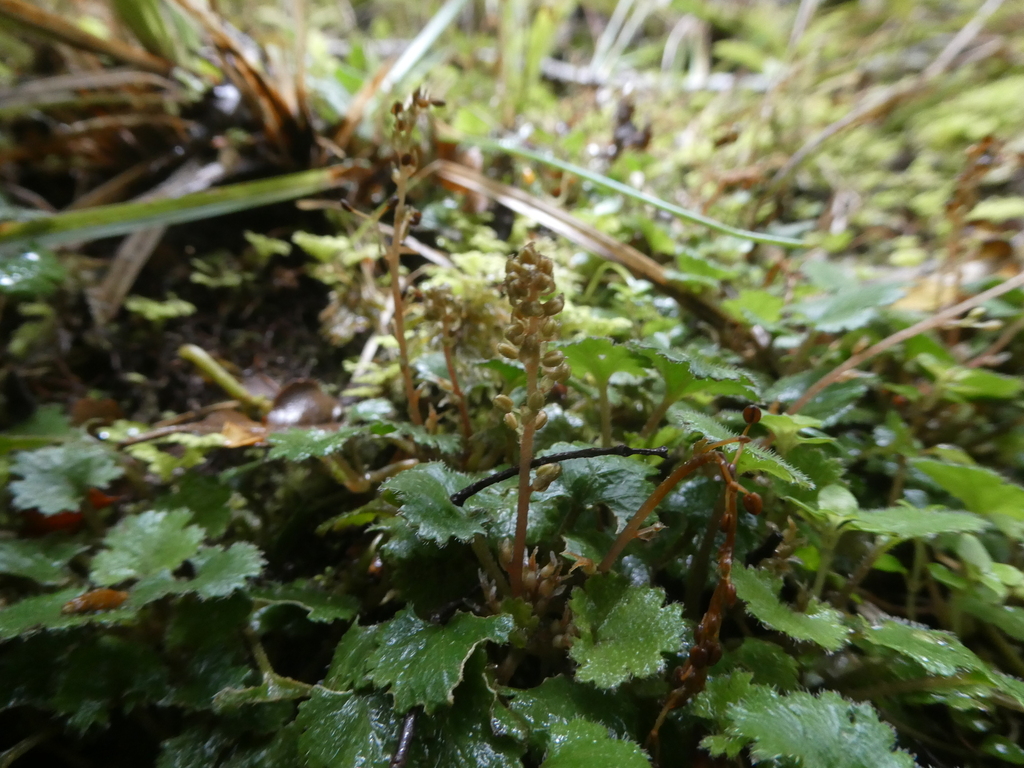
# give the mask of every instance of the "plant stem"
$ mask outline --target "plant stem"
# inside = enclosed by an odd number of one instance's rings
[[[389,768],[404,768],[408,760],[409,752],[415,732],[415,728],[417,713],[417,709],[413,708],[406,716],[403,722],[399,740],[391,760],[389,764]]]
[[[478,534],[469,542],[473,551],[487,575],[494,581],[500,594],[506,596],[511,592],[508,583],[500,567],[494,558],[483,536]]]
[[[611,422],[610,405],[608,397],[608,391],[609,381],[606,379],[599,382],[599,403],[601,422],[601,431],[602,447],[606,448],[611,446]]]
[[[391,285],[394,308],[394,333],[399,347],[400,367],[404,383],[410,419],[416,426],[422,426],[423,420],[419,408],[419,395],[413,383],[405,335],[404,318],[404,307],[400,274],[400,250],[408,227],[408,216],[406,208],[406,196],[408,177],[405,166],[400,165],[396,177],[396,193],[397,201],[394,218],[394,232],[389,246],[385,252],[391,278]]]
[[[840,592],[834,604],[841,608],[845,605],[854,591],[869,574],[878,559],[898,541],[881,536],[880,539],[870,551],[862,559],[854,573],[850,576]]]
[[[925,564],[925,545],[920,539],[914,539],[914,559],[907,583],[906,612],[908,619],[915,621],[917,615],[916,596],[921,586],[921,579]]]
[[[531,417],[523,420],[520,444],[520,455],[516,529],[513,548],[512,559],[509,568],[509,574],[512,597],[519,597],[522,593],[523,558],[525,553],[531,491],[530,472],[534,449],[533,445],[536,428],[536,414],[527,406],[523,411]],[[539,360],[537,355],[533,359],[524,361],[527,380],[527,402],[534,393],[538,391],[537,386]],[[536,334],[537,318],[531,318],[532,332]]]
[[[820,560],[814,583],[809,594],[809,598],[815,598],[820,599],[823,590],[834,558],[835,547],[838,542],[839,532],[833,529],[827,532],[823,538],[822,547],[820,554]]]
[[[656,408],[652,412],[640,432],[640,438],[647,438],[651,436],[671,406],[676,402],[677,398],[671,396],[667,391],[665,396]]]
[[[8,768],[13,765],[15,761],[38,745],[44,742],[56,732],[51,728],[47,727],[40,731],[23,739],[0,754],[0,768]]]
[[[664,480],[657,487],[633,516],[619,535],[598,567],[598,571],[604,573],[608,571],[624,549],[636,536],[637,532],[645,520],[680,481],[699,467],[715,459],[717,455],[713,452],[707,452],[694,457],[678,467]]]
[[[720,496],[709,519],[697,550],[691,560],[691,567],[687,575],[686,586],[684,597],[684,616],[696,620],[700,615],[701,596],[704,591],[710,565],[712,561],[711,557],[715,539],[720,528],[725,509],[724,498]]]
[[[250,408],[262,414],[266,414],[271,409],[271,402],[264,397],[251,393],[201,347],[191,344],[185,344],[179,348],[178,353],[179,357],[191,362],[232,398],[240,401]]]
[[[452,393],[456,400],[459,411],[461,431],[468,450],[468,443],[472,435],[472,427],[465,396],[460,387],[454,363],[451,346],[446,343],[442,343],[445,360],[449,376],[449,380],[452,386]],[[446,327],[443,331],[447,337],[448,331]]]

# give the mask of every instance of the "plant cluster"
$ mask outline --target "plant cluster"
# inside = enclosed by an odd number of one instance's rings
[[[71,128],[4,165],[0,254],[0,329],[12,329],[0,373],[0,764],[273,768],[640,768],[707,764],[788,768],[1024,765],[1024,382],[1024,276],[1018,274],[1020,195],[1020,43],[1010,31],[978,36],[1000,3],[896,4],[887,14],[853,3],[787,10],[765,2],[597,5],[502,3],[500,15],[477,19],[463,0],[446,1],[396,62],[362,32],[333,47],[304,24],[325,8],[303,2],[292,49],[304,77],[280,78],[285,23],[264,7],[251,26],[274,36],[261,59],[222,17],[194,0],[115,3],[146,51],[1,1],[0,13],[38,22],[90,51],[156,74],[121,98],[96,60],[44,88],[18,88],[0,119],[4,139],[40,113]],[[230,128],[199,135],[188,150],[222,168],[329,166],[170,198],[51,213],[30,209],[77,169],[111,195],[116,138],[154,155],[171,147],[179,109],[203,102],[177,93],[190,77],[236,81],[245,105]],[[331,195],[246,221],[244,236],[219,225],[169,231],[187,258],[146,268],[131,298],[114,286],[119,259],[154,250],[170,224],[337,188]],[[573,70],[572,55],[600,17],[589,66]],[[479,41],[496,24],[502,55],[489,63]],[[454,53],[422,58],[448,24]],[[114,256],[89,239],[132,232]],[[404,31],[383,12],[373,34]],[[113,260],[109,279],[96,277],[97,253]],[[94,325],[79,318],[90,281]],[[615,80],[625,74],[639,91],[627,97]],[[50,150],[42,181],[30,168]]]

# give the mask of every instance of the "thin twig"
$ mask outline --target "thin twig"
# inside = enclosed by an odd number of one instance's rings
[[[404,768],[408,760],[409,752],[415,732],[415,728],[417,712],[414,708],[406,716],[403,723],[398,744],[389,764],[389,768]]]
[[[680,481],[699,467],[715,459],[718,454],[711,451],[694,457],[677,468],[661,483],[657,487],[645,501],[620,533],[602,561],[597,568],[599,572],[604,573],[608,571],[626,545],[634,539],[640,527],[645,520]]]
[[[990,364],[993,358],[1003,349],[1010,344],[1019,332],[1024,329],[1024,315],[1006,327],[995,342],[990,346],[973,358],[966,362],[964,366],[970,368],[974,368]]]
[[[859,366],[868,360],[898,344],[931,329],[942,325],[953,318],[983,303],[1024,285],[1024,271],[1001,284],[946,309],[907,328],[897,332],[873,345],[864,351],[852,356],[820,379],[807,390],[794,404],[786,410],[789,415],[797,412],[828,386],[841,380],[847,372]]]
[[[547,455],[533,459],[530,465],[530,469],[535,469],[541,466],[568,460],[583,458],[590,458],[613,455],[618,456],[651,455],[667,458],[668,454],[668,449],[664,447],[653,449],[637,449],[624,445],[620,445],[609,448],[592,448]],[[519,466],[511,468],[495,473],[466,487],[449,497],[451,502],[457,506],[461,506],[472,496],[490,486],[516,476],[519,472]]]

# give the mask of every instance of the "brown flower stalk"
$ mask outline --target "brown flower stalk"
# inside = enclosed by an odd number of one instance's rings
[[[517,597],[523,594],[523,572],[530,496],[534,490],[542,490],[558,476],[559,465],[547,465],[538,470],[537,481],[531,486],[530,477],[535,432],[546,423],[547,416],[543,409],[547,394],[555,382],[564,382],[569,378],[570,370],[561,352],[555,350],[545,351],[544,345],[558,337],[559,325],[555,317],[563,308],[564,300],[561,295],[541,301],[545,297],[554,295],[553,262],[537,252],[531,242],[506,263],[505,290],[512,308],[511,322],[498,349],[505,357],[518,360],[523,364],[527,380],[525,405],[515,410],[512,401],[506,394],[495,397],[494,404],[506,412],[505,423],[520,434],[520,452],[517,521],[509,572],[512,595]]]
[[[424,293],[425,305],[424,316],[429,320],[439,323],[441,332],[440,338],[449,378],[450,392],[458,407],[464,444],[467,448],[472,434],[472,427],[466,399],[460,386],[455,366],[453,351],[457,340],[456,335],[461,323],[461,316],[451,291],[447,287],[432,289]]]
[[[410,420],[416,425],[423,425],[423,419],[419,406],[419,393],[413,381],[405,335],[404,308],[400,275],[400,257],[405,239],[412,224],[417,224],[421,213],[407,204],[407,194],[409,183],[418,168],[418,149],[415,145],[414,132],[419,116],[425,110],[442,102],[431,101],[417,88],[407,104],[395,102],[391,110],[395,120],[393,136],[396,154],[395,167],[391,175],[397,189],[392,199],[394,210],[393,233],[385,254],[389,270],[394,308],[394,333],[398,343],[400,364],[408,405]]]
[[[734,460],[738,460],[745,444],[750,439],[745,437],[750,428],[760,420],[761,412],[756,406],[748,406],[743,413],[747,426],[741,437],[704,447],[703,452],[683,465],[682,469],[705,457],[718,462],[724,485],[724,509],[720,518],[711,520],[713,526],[725,533],[725,539],[719,549],[717,560],[719,578],[709,606],[694,632],[694,643],[690,650],[688,660],[677,672],[676,678],[678,685],[668,696],[648,737],[648,747],[656,746],[660,729],[671,710],[684,704],[705,688],[709,669],[721,659],[722,649],[719,638],[721,625],[727,611],[736,602],[736,590],[731,577],[738,517],[737,497],[744,494],[743,507],[754,515],[761,513],[762,503],[760,496],[743,488],[734,478],[735,468],[717,448],[728,442],[741,441]],[[714,530],[709,530],[708,536],[714,536]]]

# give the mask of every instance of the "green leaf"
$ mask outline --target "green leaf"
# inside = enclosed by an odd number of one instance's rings
[[[790,305],[789,311],[801,314],[808,319],[810,325],[816,332],[833,333],[861,328],[867,325],[877,317],[879,307],[891,305],[904,295],[902,288],[891,284],[881,284],[862,286],[845,285],[840,292],[824,298],[810,300]]]
[[[1003,515],[1019,520],[1024,520],[1024,488],[1007,481],[995,471],[983,467],[948,463],[926,458],[918,458],[911,461],[912,467],[923,472],[948,493],[962,501],[969,511],[981,515]]]
[[[727,674],[716,674],[709,678],[704,689],[692,701],[689,708],[695,716],[715,721],[720,727],[724,727],[729,723],[728,712],[729,708],[748,696],[755,687],[752,683],[753,674],[749,672],[734,672]]]
[[[521,756],[526,750],[520,743],[525,729],[519,718],[504,707],[488,683],[484,671],[487,657],[482,650],[477,650],[466,665],[465,680],[455,689],[453,706],[430,717],[422,717],[418,720],[419,726],[409,756],[409,766],[442,766],[456,768],[522,768]]]
[[[849,702],[832,691],[823,691],[818,697],[802,691],[780,696],[768,689],[760,688],[728,711],[731,722],[729,733],[752,742],[751,755],[758,761],[787,759],[804,768],[909,768],[916,764],[910,754],[894,750],[895,734],[891,727],[879,721],[877,714],[869,704]]]
[[[188,473],[182,477],[176,491],[156,500],[153,508],[159,511],[167,511],[183,508],[190,510],[193,515],[192,521],[206,529],[208,538],[217,538],[224,534],[230,521],[231,513],[228,504],[231,494],[231,489],[212,477],[192,473]]]
[[[1011,197],[990,197],[978,202],[966,217],[968,221],[988,220],[997,223],[1018,218],[1024,218],[1024,197],[1015,196]]]
[[[402,501],[401,515],[415,527],[419,538],[443,544],[452,538],[466,541],[485,531],[480,522],[471,518],[469,510],[455,506],[450,500],[449,496],[469,484],[468,478],[447,468],[440,462],[418,465],[391,478],[383,486],[384,490],[396,492]]]
[[[461,437],[456,434],[433,434],[427,431],[425,427],[402,422],[393,422],[381,420],[371,426],[371,431],[375,434],[391,434],[408,438],[421,447],[437,451],[442,454],[455,454],[461,449]],[[389,427],[393,428],[386,432],[378,431]]]
[[[823,444],[836,442],[835,438],[830,437],[817,431],[822,425],[821,420],[802,414],[776,414],[764,413],[761,418],[761,423],[775,436],[777,445],[783,454],[787,454],[799,444]]]
[[[348,440],[358,434],[366,433],[365,428],[355,427],[341,427],[336,430],[327,430],[319,428],[303,429],[292,429],[282,432],[271,434],[268,440],[272,447],[266,456],[268,460],[283,459],[296,462],[306,460],[313,457],[324,457],[340,451]]]
[[[764,472],[786,482],[810,488],[815,486],[806,475],[788,463],[773,451],[749,443],[744,447],[739,466],[739,472]],[[712,417],[692,410],[679,403],[670,408],[667,414],[669,421],[676,426],[691,432],[697,432],[709,440],[716,442],[738,436]],[[737,445],[729,445],[721,449],[729,455],[734,454],[737,449]]]
[[[510,704],[512,711],[525,718],[530,727],[530,739],[532,745],[546,750],[553,726],[564,725],[579,718],[599,723],[621,738],[635,734],[638,729],[638,714],[635,704],[621,693],[605,691],[563,676],[546,678],[540,685],[526,690],[504,689],[503,693],[511,699]]]
[[[966,595],[961,598],[960,605],[963,610],[981,620],[994,625],[1007,634],[1018,640],[1024,640],[1024,608],[1004,605],[997,605]]]
[[[60,629],[92,623],[114,624],[126,622],[134,618],[136,610],[129,606],[103,612],[83,614],[64,614],[61,609],[67,602],[84,593],[85,589],[81,587],[73,587],[59,592],[33,596],[19,601],[0,610],[0,639],[12,638],[40,628],[53,629]]]
[[[164,570],[172,571],[185,560],[196,553],[204,537],[203,528],[189,524],[191,513],[187,510],[177,510],[166,512],[151,510],[138,515],[126,517],[110,530],[104,540],[105,549],[101,550],[93,560],[90,578],[96,584],[106,586],[117,584],[128,580],[157,574]]]
[[[363,687],[368,684],[372,657],[379,644],[381,625],[361,626],[354,622],[336,647],[330,667],[323,683],[325,687],[339,691]]]
[[[737,666],[745,668],[753,673],[754,684],[771,686],[781,691],[795,690],[799,685],[799,665],[796,659],[777,644],[748,636],[738,648],[729,652],[723,660],[728,669]]]
[[[216,547],[204,547],[190,559],[196,570],[196,576],[182,585],[188,590],[197,592],[201,598],[206,599],[226,596],[244,587],[249,579],[259,576],[265,564],[265,560],[261,552],[254,544],[247,542],[236,542],[227,549]]]
[[[69,725],[83,732],[92,724],[106,724],[111,710],[130,711],[138,705],[155,703],[167,694],[167,672],[155,650],[150,646],[107,633],[86,639],[73,647],[57,680],[57,688],[50,702],[55,711],[68,716]]]
[[[1019,377],[1002,374],[979,368],[952,368],[947,371],[947,375],[943,385],[945,389],[965,399],[970,400],[983,398],[1002,399],[1011,399],[1017,396],[1024,388],[1024,384]]]
[[[400,723],[385,695],[381,693],[363,694],[330,691],[322,688],[314,688],[310,699],[300,705],[296,722],[302,730],[299,740],[299,746],[310,768],[388,768],[397,741]]]
[[[46,515],[78,509],[90,488],[105,488],[113,480],[122,476],[124,471],[109,450],[95,442],[75,442],[17,454],[11,467],[11,473],[24,479],[9,483],[14,499],[14,506],[19,509],[35,508]]]
[[[918,625],[891,620],[887,620],[878,625],[869,626],[865,623],[858,633],[858,637],[870,645],[895,651],[913,660],[932,675],[950,677],[961,671],[987,670],[985,663],[961,643],[955,634]]]
[[[41,298],[50,294],[58,287],[65,277],[65,270],[52,252],[44,250],[31,250],[19,253],[0,254],[0,295],[10,295],[31,298]]]
[[[591,577],[584,587],[574,589],[570,604],[574,623],[580,633],[570,649],[570,655],[580,666],[575,674],[578,680],[592,683],[602,688],[612,688],[633,677],[644,678],[662,671],[665,665],[663,654],[677,652],[681,649],[685,627],[678,603],[664,606],[665,594],[663,589],[631,585],[622,575],[611,573]]]
[[[739,368],[718,363],[695,353],[663,348],[648,343],[634,343],[629,346],[646,364],[654,367],[662,377],[666,391],[665,398],[672,402],[691,393],[702,393],[708,395],[725,395],[757,400],[756,384]]]
[[[605,726],[582,719],[575,719],[568,723],[553,725],[550,748],[541,768],[650,768],[649,760],[639,745],[631,741],[611,738]]]
[[[646,372],[626,346],[616,344],[609,339],[590,337],[578,342],[564,344],[559,347],[572,367],[574,376],[581,377],[586,373],[590,373],[600,386],[605,386],[613,374],[620,372],[639,377],[645,376]]]
[[[71,559],[86,549],[85,545],[72,542],[44,538],[36,540],[10,539],[0,541],[0,573],[27,578],[43,584],[58,584],[67,580],[70,576],[66,566]]]
[[[370,677],[378,685],[387,686],[394,697],[395,709],[402,713],[417,705],[422,705],[428,715],[442,705],[453,703],[452,693],[462,678],[464,666],[475,648],[486,641],[506,642],[515,625],[512,617],[504,614],[485,618],[463,613],[458,614],[443,627],[422,621],[407,607],[381,629],[378,648],[372,657]]]
[[[654,484],[647,478],[657,472],[657,468],[632,458],[615,456],[595,457],[561,462],[562,471],[557,481],[551,487],[550,496],[566,496],[573,505],[584,508],[599,504],[605,504],[617,518],[617,529],[621,530],[654,489]],[[560,453],[590,446],[582,444],[556,443],[544,453]]]
[[[307,617],[310,621],[327,623],[337,620],[350,620],[359,609],[359,601],[352,595],[327,592],[301,580],[288,585],[276,585],[270,588],[251,590],[249,593],[252,598],[270,605],[288,604],[297,606],[307,611]]]
[[[752,325],[761,325],[771,328],[779,324],[782,311],[785,306],[785,299],[767,291],[754,289],[745,289],[740,291],[736,299],[728,299],[722,302],[722,308],[740,322]]]
[[[843,525],[860,531],[893,537],[902,540],[916,538],[924,538],[946,533],[979,532],[989,527],[988,523],[977,515],[966,512],[932,508],[924,509],[906,506],[870,511],[859,510],[845,520]]]
[[[732,570],[732,578],[738,597],[746,602],[748,611],[763,624],[798,640],[805,640],[814,642],[830,651],[836,651],[846,644],[849,630],[843,623],[843,614],[836,610],[816,600],[812,600],[806,613],[799,613],[780,602],[777,596],[782,587],[782,579],[762,570],[735,565]]]
[[[265,673],[263,682],[258,685],[244,688],[225,688],[219,691],[213,699],[212,704],[214,711],[220,712],[238,708],[245,705],[260,704],[281,701],[292,701],[308,697],[314,686],[273,673]]]

